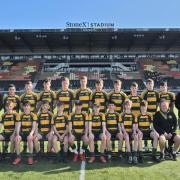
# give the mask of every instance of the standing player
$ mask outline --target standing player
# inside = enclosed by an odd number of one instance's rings
[[[57,163],[60,159],[61,156],[63,161],[63,162],[67,162],[67,158],[68,144],[68,118],[65,114],[64,116],[64,109],[65,105],[63,103],[59,102],[57,105],[57,114],[54,116],[53,121],[53,127],[54,135],[52,140],[53,142],[53,147],[56,154],[56,161]],[[58,140],[61,144],[61,148],[60,152],[59,152],[57,144]]]
[[[132,113],[131,111],[132,103],[129,99],[125,101],[124,106],[124,111],[120,116],[121,118],[120,123],[121,121],[121,126],[125,142],[126,146],[126,151],[128,154],[128,163],[131,164],[133,163],[136,164],[138,163],[137,156],[138,138],[138,136],[136,132],[137,130],[137,122],[136,118]],[[134,140],[133,149],[133,153],[130,146],[130,141],[133,140]]]
[[[89,113],[90,111],[90,104],[92,92],[88,87],[87,89],[87,78],[86,76],[82,76],[80,79],[80,83],[81,87],[77,90],[75,96],[75,100],[81,101],[80,102],[82,105],[82,112],[84,112]]]
[[[33,164],[33,151],[34,141],[33,139],[35,131],[37,127],[37,115],[31,111],[30,103],[28,102],[24,102],[23,105],[23,112],[20,117],[21,127],[20,125],[21,131],[19,135],[22,137],[20,139],[24,141],[27,141],[29,153],[28,160],[28,164],[31,165]]]
[[[93,91],[92,97],[91,99],[93,104],[97,103],[100,104],[100,112],[105,113],[106,113],[108,100],[108,96],[106,92],[103,90],[103,86],[104,84],[102,79],[98,79],[97,81],[96,79],[95,85],[96,89],[94,93]]]
[[[37,94],[33,92],[33,85],[31,81],[27,81],[25,85],[25,93],[20,96],[21,107],[22,109],[22,104],[25,102],[29,102],[31,106],[31,110],[32,112],[36,112],[37,110],[38,95]]]
[[[114,111],[115,107],[113,103],[109,103],[108,107],[108,111],[105,115],[106,123],[106,130],[107,142],[107,146],[108,158],[110,161],[111,157],[110,144],[111,140],[117,139],[118,141],[118,151],[120,159],[122,156],[122,151],[123,139],[123,135],[121,130],[120,121],[120,115],[116,112]]]
[[[153,139],[152,159],[152,160],[158,163],[158,159],[156,157],[158,142],[159,135],[153,127],[153,119],[152,114],[148,113],[147,110],[147,102],[143,100],[140,104],[140,108],[141,112],[138,116],[137,118],[138,126],[137,132],[138,134],[138,142],[139,158],[139,162],[143,162],[142,144],[142,140],[143,138],[148,139]]]
[[[162,81],[160,84],[160,93],[159,91],[160,96],[160,100],[163,99],[165,99],[169,101],[170,105],[170,110],[173,111],[175,102],[175,94],[169,91],[168,90],[167,82],[166,81]]]
[[[49,79],[45,79],[43,83],[44,91],[40,92],[39,97],[39,107],[41,107],[42,101],[48,101],[49,103],[49,111],[53,112],[54,108],[56,104],[56,94],[55,92],[51,90],[51,80]]]
[[[16,132],[15,127],[16,127],[19,122],[20,124],[20,119],[19,114],[13,111],[14,107],[14,103],[12,101],[8,101],[6,104],[6,111],[2,116],[0,120],[0,126],[3,126],[4,128],[3,132],[4,133],[0,134],[0,140],[3,141],[3,140],[10,141],[10,145],[11,157],[12,161],[14,150],[17,152],[15,160],[12,163],[15,165],[21,163],[20,152],[18,154],[18,150],[20,141],[19,142],[18,138],[14,138],[16,137]]]
[[[12,109],[18,113],[20,108],[20,99],[18,95],[16,95],[16,88],[14,84],[10,84],[8,88],[8,92],[7,96],[5,96],[3,97],[3,101],[4,113],[6,110],[6,108],[5,108],[8,101],[12,101],[14,104],[14,109]]]
[[[48,140],[48,153],[50,153],[52,148],[52,143],[53,133],[52,129],[53,121],[53,114],[49,111],[49,102],[47,101],[43,101],[42,104],[42,109],[40,113],[38,115],[38,122],[37,120],[38,126],[38,133],[37,130],[34,136],[35,149],[37,153],[40,152],[38,141],[41,140]],[[42,146],[41,149],[42,151]]]
[[[114,90],[109,93],[108,98],[109,96],[109,101],[110,103],[114,103],[115,107],[115,111],[119,113],[122,113],[123,109],[123,104],[126,99],[127,99],[127,95],[123,92],[121,91],[121,87],[122,83],[121,80],[115,80],[114,83]]]
[[[62,88],[61,90],[57,92],[57,100],[58,104],[60,102],[64,104],[64,110],[63,110],[65,114],[69,115],[72,111],[73,109],[74,93],[70,88],[69,90],[69,79],[67,77],[63,77],[62,79],[61,86],[62,84]]]
[[[102,163],[106,163],[106,160],[104,156],[104,151],[106,147],[106,123],[105,114],[99,112],[100,108],[100,105],[98,104],[94,104],[93,108],[93,112],[90,114],[89,119],[89,144],[91,156],[89,162],[90,163],[94,162],[95,160],[95,153],[94,155],[95,148],[94,141],[100,140],[101,141],[100,154],[100,160]]]
[[[75,163],[78,159],[78,154],[79,154],[80,160],[83,161],[85,160],[85,150],[89,143],[88,134],[88,118],[89,118],[87,113],[82,112],[82,105],[80,101],[76,101],[75,104],[75,112],[71,114],[70,113],[69,120],[69,145],[70,145],[72,149],[74,154],[73,160]],[[82,140],[83,142],[83,144],[81,148],[79,153],[78,151],[74,143],[75,140],[80,141]]]
[[[135,82],[134,81],[131,85],[130,90],[131,88],[131,93],[128,97],[132,102],[132,106],[131,110],[133,114],[137,117],[140,113],[140,104],[142,100],[141,96],[140,95],[139,96],[137,92],[138,90],[138,84]]]

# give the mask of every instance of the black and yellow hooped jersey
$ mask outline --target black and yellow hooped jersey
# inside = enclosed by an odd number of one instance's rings
[[[54,103],[56,99],[56,93],[54,91],[50,90],[49,92],[44,91],[40,92],[39,96],[39,100],[40,102],[43,101],[48,101],[50,106],[49,110],[52,112],[53,112],[54,107]]]
[[[45,134],[48,134],[50,131],[53,124],[53,115],[52,113],[48,111],[49,112],[44,113],[44,112],[39,113],[38,118],[38,127],[39,131]]]
[[[146,115],[139,114],[137,118],[138,128],[139,130],[143,132],[144,131],[149,131],[151,127],[151,124],[153,120],[153,116],[149,113],[144,114]]]
[[[65,115],[55,115],[53,119],[53,123],[52,124],[56,127],[56,131],[57,130],[59,134],[64,134],[66,130],[66,126],[68,125],[68,117]]]
[[[105,114],[106,123],[106,127],[108,131],[113,132],[117,132],[118,130],[118,125],[120,122],[120,114],[116,112],[110,113],[112,112],[109,112]]]
[[[38,95],[35,93],[33,92],[30,94],[25,93],[20,96],[20,99],[21,103],[28,102],[29,102],[31,106],[31,110],[32,112],[36,111],[36,107],[38,100]]]
[[[132,106],[131,110],[134,115],[137,116],[140,114],[140,104],[142,100],[141,96],[138,95],[136,96],[129,95],[128,97],[132,102]]]
[[[65,91],[61,90],[57,92],[57,101],[62,102],[64,105],[64,112],[65,114],[69,114],[71,113],[73,108],[73,104],[74,96],[75,96],[73,90],[67,89],[69,90]]]
[[[158,92],[153,90],[153,91],[152,91],[147,90],[143,91],[141,95],[142,99],[146,100],[148,102],[148,106],[147,110],[148,112],[153,114],[153,116],[156,112],[158,107],[159,101],[159,94]]]
[[[100,112],[105,113],[107,109],[108,97],[107,93],[104,91],[98,92],[94,91],[96,92],[93,92],[92,97],[91,99],[93,104],[97,103],[100,104]]]
[[[89,113],[90,108],[90,104],[92,92],[89,88],[83,89],[79,88],[81,89],[79,89],[76,91],[75,100],[79,100],[82,104],[82,112],[85,112]]]
[[[89,115],[89,121],[93,122],[92,123],[92,129],[91,127],[93,133],[94,132],[102,132],[103,129],[101,128],[103,128],[102,125],[103,122],[106,122],[105,115],[106,114],[101,113],[97,114],[97,115],[93,113]]]
[[[37,115],[35,113],[31,112],[30,114],[24,114],[26,113],[21,114],[20,118],[21,124],[21,132],[24,133],[29,134],[31,132],[33,124],[33,122],[37,122]]]
[[[6,112],[6,106],[8,101],[12,101],[14,104],[14,108],[12,109],[18,113],[20,108],[20,97],[18,95],[12,96],[6,95],[8,96],[4,96],[3,100],[3,104],[4,112]]]
[[[131,113],[127,113],[123,112],[120,116],[120,122],[124,125],[124,129],[125,129],[127,133],[132,133],[133,128],[133,124],[137,124],[137,120],[135,116]]]
[[[72,130],[76,133],[80,134],[84,133],[85,129],[85,124],[89,119],[88,114],[86,113],[81,112],[83,113],[79,114],[73,113],[69,116],[69,122],[72,122]]]
[[[165,100],[169,101],[171,107],[172,103],[176,102],[175,101],[175,94],[172,92],[168,92],[170,91],[163,93],[164,92],[159,92],[160,100],[163,99],[167,99]]]
[[[123,110],[123,104],[125,100],[126,98],[127,100],[127,96],[124,92],[120,91],[119,93],[115,93],[114,91],[111,91],[108,96],[109,96],[109,101],[110,103],[114,103],[116,107],[115,106],[115,111],[119,113],[121,113]]]
[[[4,128],[4,133],[10,134],[8,133],[13,133],[15,129],[15,124],[16,122],[20,122],[20,118],[19,114],[15,112],[11,113],[7,113],[7,112],[5,113],[1,116],[0,123],[3,124]]]

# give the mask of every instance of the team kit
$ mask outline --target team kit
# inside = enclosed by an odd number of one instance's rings
[[[138,84],[133,81],[130,87],[130,94],[128,95],[121,90],[122,81],[118,79],[113,82],[114,87],[108,94],[103,88],[103,80],[99,79],[95,81],[95,90],[91,90],[87,86],[88,79],[85,75],[80,78],[80,87],[76,90],[69,89],[70,80],[66,77],[63,77],[61,83],[62,86],[58,92],[51,90],[51,79],[45,79],[43,83],[43,90],[38,94],[33,91],[33,85],[31,81],[27,81],[25,85],[25,91],[21,96],[16,95],[16,87],[12,84],[9,85],[8,94],[3,97],[2,104],[3,113],[0,118],[0,125],[3,129],[0,135],[0,141],[5,142],[5,146],[9,146],[11,156],[10,159],[12,164],[15,165],[22,163],[21,141],[27,142],[27,154],[28,152],[27,163],[30,165],[34,164],[36,154],[38,156],[41,152],[41,141],[47,141],[47,154],[54,153],[53,159],[56,163],[61,162],[66,163],[70,161],[69,150],[73,153],[72,162],[86,161],[86,152],[88,148],[90,155],[88,159],[88,163],[92,163],[98,160],[103,163],[109,162],[112,157],[112,141],[118,141],[118,150],[117,154],[120,159],[125,153],[127,157],[127,163],[131,164],[144,163],[144,157],[143,145],[147,145],[147,140],[152,141],[152,161],[159,163],[165,159],[165,150],[168,143],[172,160],[177,160],[177,154],[180,144],[180,136],[176,133],[177,125],[177,119],[174,111],[175,93],[168,91],[167,82],[164,81],[160,83],[160,87],[158,91],[154,90],[154,80],[148,79],[146,83],[146,89],[140,94],[138,94]],[[80,148],[77,148],[76,141],[82,141]],[[157,148],[160,148],[160,155],[157,155]],[[125,143],[125,151],[123,148],[123,143]],[[98,150],[99,156],[95,156]]]

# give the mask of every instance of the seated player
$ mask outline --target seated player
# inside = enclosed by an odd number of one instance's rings
[[[94,141],[100,140],[101,141],[100,152],[100,160],[102,163],[106,163],[106,160],[104,156],[104,151],[106,147],[106,125],[105,114],[99,112],[100,108],[100,105],[98,104],[94,104],[93,108],[93,112],[89,115],[89,145],[91,156],[89,161],[87,162],[91,163],[95,161],[95,153],[94,155],[95,148]]]
[[[22,140],[25,141],[27,141],[29,154],[28,157],[28,164],[31,165],[33,164],[33,153],[34,143],[34,139],[33,139],[35,131],[37,127],[37,115],[35,113],[31,112],[31,106],[29,102],[24,102],[23,105],[23,112],[20,117],[21,127],[21,131],[20,135]]]
[[[144,99],[140,104],[140,109],[141,113],[139,114],[137,118],[138,126],[137,132],[138,134],[138,144],[139,158],[139,162],[142,163],[143,163],[142,143],[142,139],[153,139],[152,159],[152,160],[158,163],[158,159],[156,158],[156,154],[157,150],[158,142],[159,135],[153,127],[153,118],[152,114],[148,113],[147,110],[147,103]]]
[[[19,138],[15,138],[16,132],[15,127],[16,127],[19,122],[20,124],[20,119],[19,114],[13,111],[14,107],[14,103],[12,101],[8,101],[6,104],[6,112],[1,116],[0,120],[0,124],[1,128],[3,125],[4,129],[1,135],[0,136],[0,141],[10,141],[11,147],[10,145],[11,156],[11,160],[14,160],[12,163],[14,165],[19,164],[21,162],[19,146],[20,142],[18,139]],[[16,155],[15,161],[13,155],[15,149]]]
[[[57,114],[54,116],[53,121],[53,127],[54,135],[52,140],[53,142],[53,147],[56,154],[56,158],[55,162],[59,162],[61,157],[62,157],[63,162],[67,162],[67,158],[68,144],[68,118],[65,114],[64,116],[64,103],[59,102],[57,105]],[[57,145],[57,141],[59,141],[61,144],[61,150],[60,152]]]
[[[136,132],[137,130],[137,124],[136,117],[132,114],[131,109],[132,105],[132,101],[130,101],[129,99],[125,101],[124,106],[124,112],[120,115],[121,119],[121,125],[124,138],[126,146],[126,151],[128,155],[128,163],[131,164],[133,163],[136,164],[138,163],[137,156],[138,137],[138,136]],[[134,140],[133,148],[131,151],[130,142],[132,140]]]
[[[70,113],[69,120],[69,144],[72,149],[73,153],[74,153],[73,162],[77,162],[78,158],[78,153],[81,161],[85,161],[85,149],[88,145],[89,144],[88,133],[88,114],[81,111],[82,107],[82,105],[80,101],[76,101],[75,104],[75,112],[71,114]],[[80,147],[80,152],[78,152],[76,147],[74,143],[75,140],[80,141],[82,140],[83,142],[83,144],[81,148]]]
[[[49,110],[48,112],[49,106],[49,102],[47,101],[43,101],[42,104],[41,111],[38,115],[38,121],[37,119],[38,128],[35,133],[34,138],[35,149],[36,153],[39,153],[41,149],[42,152],[42,148],[43,147],[39,148],[39,140],[48,140],[48,150],[47,148],[48,153],[50,153],[52,148],[52,142],[53,134],[52,127],[53,119],[53,115]],[[41,147],[41,142],[40,145]]]
[[[108,111],[105,115],[106,123],[106,132],[107,142],[107,146],[108,160],[112,159],[111,158],[111,153],[110,144],[111,140],[117,139],[118,141],[118,151],[120,159],[122,156],[122,151],[123,139],[123,135],[121,130],[120,121],[120,115],[116,112],[114,111],[115,107],[114,103],[109,103],[108,107]]]
[[[177,124],[177,119],[175,113],[169,110],[169,103],[167,100],[163,99],[160,102],[160,111],[156,112],[156,113],[154,116],[153,124],[155,129],[159,134],[159,140],[160,150],[161,152],[159,160],[161,161],[165,160],[165,148],[166,140],[168,140],[168,144],[170,148],[171,148],[174,143],[174,147],[171,149],[170,149],[173,160],[177,161],[176,153],[178,152],[180,145],[180,135],[178,135],[176,134]]]

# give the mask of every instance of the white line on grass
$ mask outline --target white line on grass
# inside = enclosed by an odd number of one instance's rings
[[[80,174],[80,178],[79,179],[81,180],[85,180],[85,168],[86,164],[85,161],[82,161],[81,165]]]

